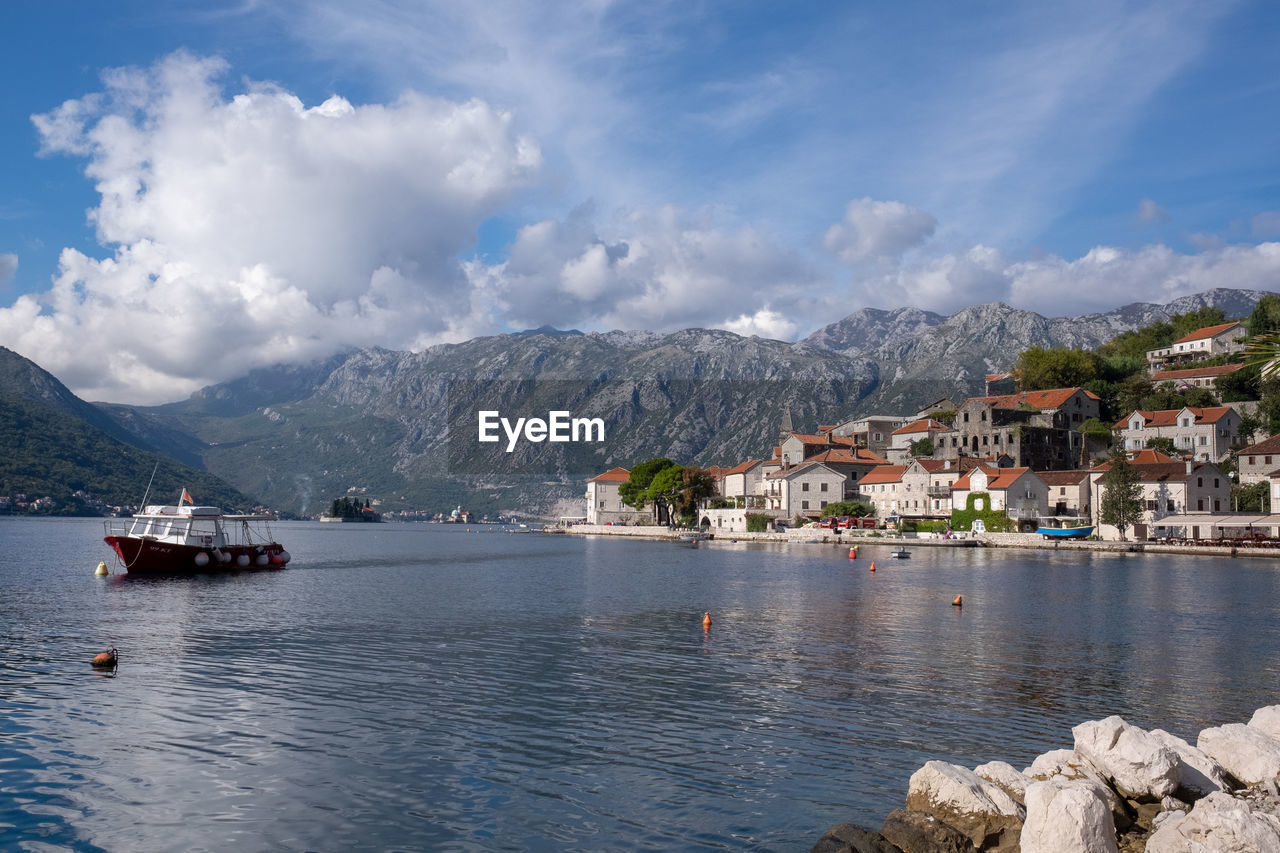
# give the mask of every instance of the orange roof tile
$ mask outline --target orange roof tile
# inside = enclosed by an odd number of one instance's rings
[[[1233,373],[1243,368],[1243,364],[1235,364],[1219,365],[1194,369],[1167,370],[1156,373],[1151,378],[1152,382],[1173,381],[1202,377],[1215,377]]]
[[[1173,344],[1182,343],[1214,337],[1230,329],[1242,325],[1237,321],[1231,322],[1202,328],[1174,341]]]
[[[1149,427],[1172,427],[1177,425],[1177,416],[1183,409],[1153,411],[1143,410],[1137,410],[1114,424],[1112,429],[1119,430],[1127,429],[1129,421],[1135,413],[1141,414]],[[1232,410],[1229,406],[1199,407],[1186,407],[1195,417],[1195,424],[1215,423]]]
[[[1253,445],[1244,448],[1236,452],[1237,456],[1262,453],[1263,454],[1280,452],[1280,435],[1275,435]]]
[[[873,484],[884,484],[900,482],[906,467],[904,465],[876,465],[863,479],[858,482],[858,486]]]
[[[949,428],[935,420],[929,418],[925,418],[913,422],[902,427],[892,432],[893,435],[940,431],[946,430]]]
[[[1172,462],[1178,462],[1179,460],[1173,457],[1152,448],[1145,448],[1132,453],[1129,457],[1131,463],[1138,464],[1158,464]]]
[[[588,482],[628,482],[630,477],[629,470],[621,467],[615,467],[587,481]]]
[[[994,408],[1018,408],[1020,404],[1025,403],[1038,409],[1055,409],[1060,407],[1076,393],[1081,392],[1088,398],[1096,400],[1100,399],[1095,393],[1086,389],[1076,388],[1065,388],[1023,392],[1017,394],[984,396],[973,398],[986,402]]]
[[[753,460],[755,459],[742,462],[727,470],[724,475],[725,476],[740,474],[744,473],[757,465],[761,464],[761,460]]]
[[[1089,470],[1075,470],[1036,471],[1037,475],[1048,486],[1057,486],[1076,485],[1089,476]]]

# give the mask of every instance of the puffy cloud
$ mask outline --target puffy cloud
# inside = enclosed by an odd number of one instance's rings
[[[823,247],[847,264],[876,259],[891,260],[901,257],[906,251],[919,245],[934,233],[937,223],[933,216],[926,212],[897,201],[877,201],[870,198],[860,198],[848,203],[844,219],[828,228],[823,238]]]
[[[18,267],[18,255],[11,253],[4,253],[0,255],[0,288],[7,286],[15,278]]]
[[[912,305],[945,314],[970,305],[998,301],[1051,316],[1071,316],[1112,309],[1133,300],[1160,303],[1215,288],[1280,289],[1280,243],[1211,246],[1195,254],[1183,254],[1158,243],[1135,251],[1105,246],[1096,247],[1073,261],[1054,256],[1014,261],[993,248],[978,246],[899,269],[861,281],[861,302],[882,307]]]
[[[409,92],[393,103],[356,106],[337,95],[310,109],[295,96],[271,84],[250,83],[228,100],[216,82],[226,68],[221,61],[177,53],[146,69],[125,69],[104,74],[105,90],[33,118],[45,153],[81,156],[101,198],[91,217],[101,243],[115,248],[111,257],[96,259],[65,249],[52,290],[0,310],[0,336],[89,397],[159,403],[262,364],[321,356],[344,346],[414,347],[493,330],[488,308],[470,289],[457,257],[473,244],[477,228],[515,190],[530,183],[541,165],[538,147],[513,132],[511,116],[480,101],[450,102]]]
[[[743,314],[736,318],[723,323],[723,328],[742,336],[756,336],[779,340],[793,340],[798,326],[779,312],[769,309],[760,309],[752,315]]]
[[[774,303],[797,304],[796,296],[819,280],[814,269],[795,253],[778,247],[766,234],[750,226],[730,230],[667,207],[657,211],[632,213],[605,238],[581,210],[563,221],[547,220],[526,226],[519,231],[505,262],[495,265],[471,264],[467,269],[473,284],[492,295],[513,327],[536,327],[545,324],[595,329],[640,328],[665,331],[688,327],[748,328],[745,318],[761,318],[749,333],[773,334],[796,325],[783,317]]]
[[[1144,198],[1140,201],[1136,215],[1139,222],[1148,223],[1158,221],[1165,221],[1170,218],[1168,212],[1162,207],[1154,201],[1148,198]]]

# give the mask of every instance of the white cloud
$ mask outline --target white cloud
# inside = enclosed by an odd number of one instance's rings
[[[11,253],[0,253],[0,288],[6,287],[15,277],[18,269],[18,255]]]
[[[722,324],[722,328],[743,336],[753,336],[786,341],[793,340],[798,326],[779,312],[771,309],[760,309],[752,315],[743,314]]]
[[[1148,223],[1158,221],[1166,221],[1170,218],[1168,212],[1153,200],[1148,198],[1143,198],[1139,204],[1136,216],[1139,222]]]
[[[829,227],[823,238],[823,247],[847,264],[873,259],[892,260],[901,257],[906,251],[919,245],[934,233],[937,223],[933,216],[926,212],[897,201],[877,201],[870,198],[860,198],[848,203],[843,220]]]
[[[65,249],[52,291],[0,310],[0,336],[90,398],[159,403],[262,364],[320,356],[347,345],[417,346],[493,329],[487,306],[473,300],[457,257],[473,244],[477,228],[515,190],[530,183],[541,165],[538,147],[513,133],[511,116],[480,101],[450,102],[409,92],[393,103],[356,106],[337,96],[309,109],[297,97],[271,84],[250,83],[228,100],[215,82],[224,63],[178,52],[149,69],[127,69],[103,75],[107,91],[71,102],[35,119],[45,153],[81,156],[102,200],[90,214],[101,243],[115,248],[111,257],[96,259]]]
[[[765,233],[747,226],[729,230],[672,208],[632,213],[611,228],[605,238],[581,210],[564,221],[546,220],[521,228],[504,262],[496,265],[470,264],[467,268],[471,282],[493,296],[513,327],[535,327],[546,324],[587,329],[638,328],[666,331],[694,326],[727,328],[770,307],[778,317],[766,329],[772,334],[785,327],[781,314],[771,303],[787,304],[791,314],[804,290],[812,293],[819,276],[798,254],[777,246]]]

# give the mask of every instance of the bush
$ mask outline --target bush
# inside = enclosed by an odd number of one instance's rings
[[[766,532],[770,520],[770,516],[764,513],[746,513],[746,530],[749,532]]]
[[[991,502],[989,493],[973,493],[968,496],[965,510],[953,509],[950,523],[952,530],[967,531],[972,530],[972,523],[976,518],[981,518],[987,531],[992,532],[1012,532],[1016,530],[1016,524],[1003,511],[990,509]],[[978,499],[982,499],[986,508],[979,510],[974,507]]]

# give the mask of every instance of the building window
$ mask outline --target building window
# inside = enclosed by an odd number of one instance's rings
[[[1213,484],[1215,489],[1219,488],[1219,480],[1218,478],[1214,478],[1214,482]]]
[[[820,485],[820,492],[828,492],[828,483],[823,481]]]
[[[1197,511],[1204,511],[1204,499],[1200,497],[1197,501]]]
[[[1208,437],[1204,435],[1199,436],[1200,441],[1199,442],[1201,446],[1206,446],[1208,443]]]
[[[1151,499],[1146,501],[1146,509],[1149,511],[1157,511],[1157,503],[1155,499]]]
[[[802,502],[802,509],[806,509],[805,510],[809,509],[809,501],[805,500],[803,501]]]
[[[970,419],[969,414],[969,412],[964,412],[963,415],[963,421],[964,423],[968,423]]]
[[[1272,464],[1272,457],[1269,455],[1264,457],[1264,464],[1268,465]]]
[[[1220,511],[1220,500],[1214,499],[1213,503],[1215,512]]]
[[[1254,456],[1249,456],[1248,459],[1248,464],[1251,465],[1255,465],[1256,461]]]
[[[1060,488],[1060,495],[1065,495],[1066,493],[1066,487],[1064,486]]]
[[[1203,478],[1201,477],[1197,477],[1197,487],[1203,487]]]
[[[807,482],[803,482],[801,491],[805,492],[809,491],[809,486],[811,485]]]
[[[822,502],[821,500],[821,508],[825,508],[828,504],[828,501],[823,500]]]

